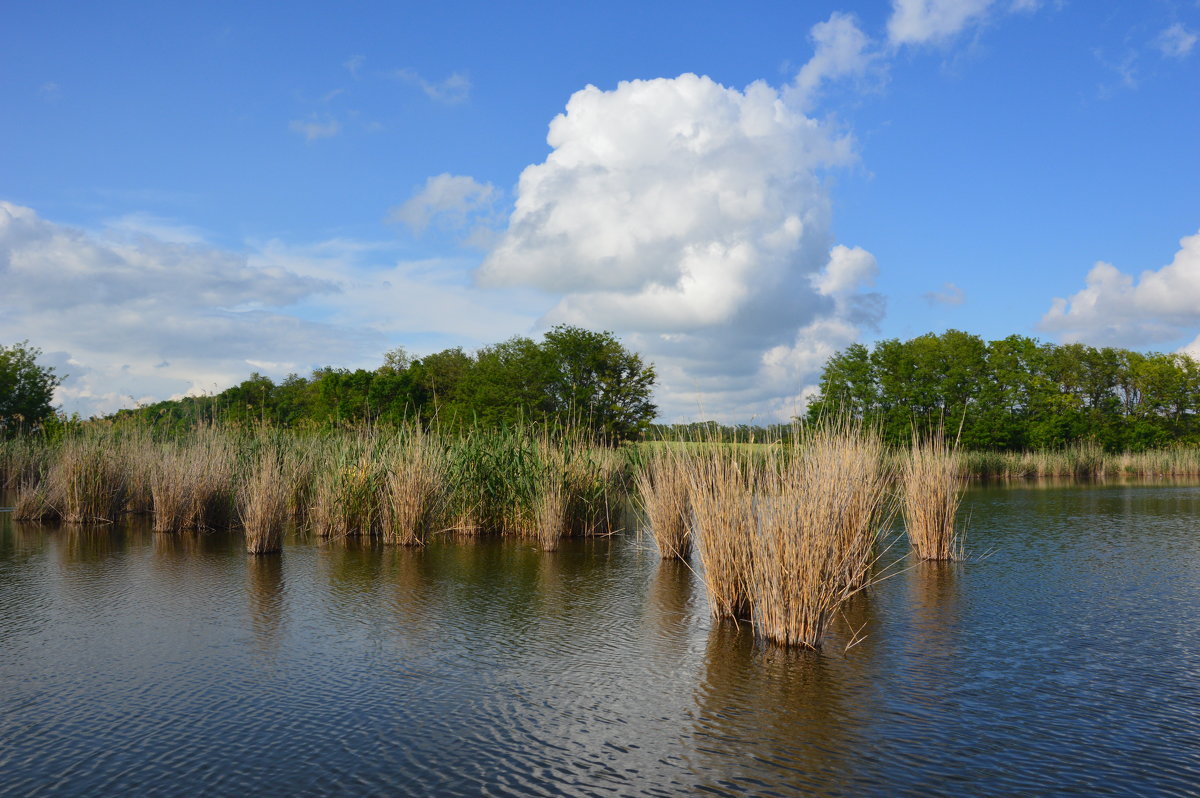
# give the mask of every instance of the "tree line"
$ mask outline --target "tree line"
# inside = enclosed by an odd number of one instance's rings
[[[390,351],[376,370],[321,367],[307,377],[291,374],[278,383],[259,373],[214,396],[189,397],[116,412],[114,420],[146,422],[162,430],[184,430],[200,422],[261,423],[295,428],[412,423],[446,430],[536,424],[585,429],[596,438],[617,441],[639,437],[655,416],[658,408],[650,401],[655,378],[654,368],[622,345],[610,332],[596,332],[562,324],[547,332],[541,341],[519,336],[471,353],[455,347],[414,359],[403,348]]]
[[[1183,354],[1144,353],[1109,347],[1097,348],[1078,343],[1057,345],[1018,335],[992,341],[954,329],[940,335],[928,334],[906,341],[887,339],[869,348],[858,343],[830,358],[821,374],[819,393],[806,409],[809,421],[833,412],[846,411],[881,428],[889,443],[905,445],[914,431],[927,432],[942,422],[967,448],[1011,450],[1057,448],[1082,442],[1096,442],[1109,451],[1136,451],[1172,445],[1200,443],[1200,361]]]

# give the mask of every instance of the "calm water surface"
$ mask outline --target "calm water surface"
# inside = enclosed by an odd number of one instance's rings
[[[912,565],[849,606],[822,653],[788,652],[756,645],[748,630],[710,622],[701,584],[689,568],[663,563],[635,536],[575,542],[550,555],[515,542],[444,542],[416,551],[369,545],[291,541],[280,557],[248,558],[235,535],[155,535],[143,525],[77,529],[18,524],[0,512],[0,794],[168,794],[663,795],[1200,794],[1200,488],[1186,485],[973,489],[966,499],[973,561],[951,565]],[[866,640],[845,650],[856,629]]]

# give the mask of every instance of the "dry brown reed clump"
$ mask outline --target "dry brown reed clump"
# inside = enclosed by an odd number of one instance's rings
[[[111,437],[93,434],[75,436],[64,441],[58,456],[47,476],[46,497],[53,497],[59,502],[58,509],[63,521],[69,523],[110,523],[116,520],[125,506],[126,492],[126,476],[124,458]]]
[[[542,551],[556,551],[561,539],[568,530],[568,500],[561,476],[548,475],[545,484],[539,492],[534,501],[536,536]]]
[[[125,466],[126,478],[126,512],[137,514],[153,513],[153,500],[152,489],[153,475],[157,466],[160,447],[154,443],[148,430],[137,428],[122,431],[119,438],[119,446]]]
[[[817,648],[836,609],[867,582],[877,533],[887,519],[890,507],[882,445],[874,431],[865,431],[850,423],[827,422],[805,437],[801,450],[767,468],[756,506],[757,529],[752,538],[751,596],[753,624],[758,635],[774,643]]]
[[[149,475],[152,510],[154,515],[153,528],[155,532],[173,533],[182,530],[189,520],[188,516],[191,505],[192,486],[196,479],[193,475],[195,460],[187,451],[174,445],[161,449]]]
[[[58,486],[45,479],[43,476],[34,475],[26,478],[18,485],[13,512],[15,519],[19,521],[52,521],[61,520],[62,497],[53,492]]]
[[[761,484],[760,468],[748,459],[739,457],[736,448],[720,446],[710,452],[690,453],[684,462],[704,579],[712,615],[718,618],[748,618],[751,614],[751,575],[756,517],[755,494]]]
[[[283,454],[271,446],[260,453],[243,485],[239,501],[239,512],[245,535],[247,551],[252,554],[266,554],[281,551],[282,539],[288,516],[288,502],[291,491],[291,476],[285,468]]]
[[[905,522],[910,544],[920,559],[927,560],[952,560],[961,558],[961,545],[956,532],[955,520],[963,489],[962,458],[956,447],[948,446],[943,430],[939,430],[927,439],[921,439],[914,435],[911,452],[903,467],[903,505]]]
[[[437,440],[415,427],[396,444],[389,456],[389,468],[385,479],[382,524],[383,537],[386,542],[404,545],[423,545],[437,516],[439,492],[444,480],[445,464],[442,449]]]
[[[532,466],[533,477],[531,503],[533,536],[543,551],[556,551],[563,536],[570,534],[570,473],[572,466],[570,455],[566,447],[544,435],[537,443],[537,457]]]
[[[186,529],[205,530],[230,527],[235,519],[235,489],[238,448],[228,434],[212,427],[204,427],[183,441],[159,448],[155,465],[148,469],[149,491],[154,514],[154,531],[159,532],[176,532]]]
[[[654,542],[662,558],[686,560],[690,555],[693,545],[689,522],[689,479],[688,468],[696,461],[686,449],[664,447],[653,449],[636,473],[635,482]]]
[[[38,482],[47,471],[54,451],[51,445],[41,436],[19,435],[11,438],[0,438],[0,490],[8,488],[19,490],[32,483]]]

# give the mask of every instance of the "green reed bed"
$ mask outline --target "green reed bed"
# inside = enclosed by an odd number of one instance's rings
[[[314,498],[310,516],[310,528],[321,538],[370,537],[381,534],[383,521],[383,492],[386,476],[384,465],[385,442],[377,435],[362,432],[331,437],[323,448],[315,467]]]

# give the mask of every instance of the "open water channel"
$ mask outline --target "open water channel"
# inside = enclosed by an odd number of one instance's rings
[[[965,498],[972,560],[950,565],[903,564],[849,607],[821,652],[786,651],[756,644],[749,629],[710,622],[701,581],[688,567],[659,562],[648,541],[632,534],[570,543],[550,555],[514,541],[441,541],[419,551],[353,542],[326,544],[291,539],[280,557],[248,557],[238,535],[155,535],[141,522],[86,529],[20,524],[0,512],[0,794],[291,795],[326,793],[442,795],[847,795],[1200,794],[1200,487],[1182,484],[974,487]]]

